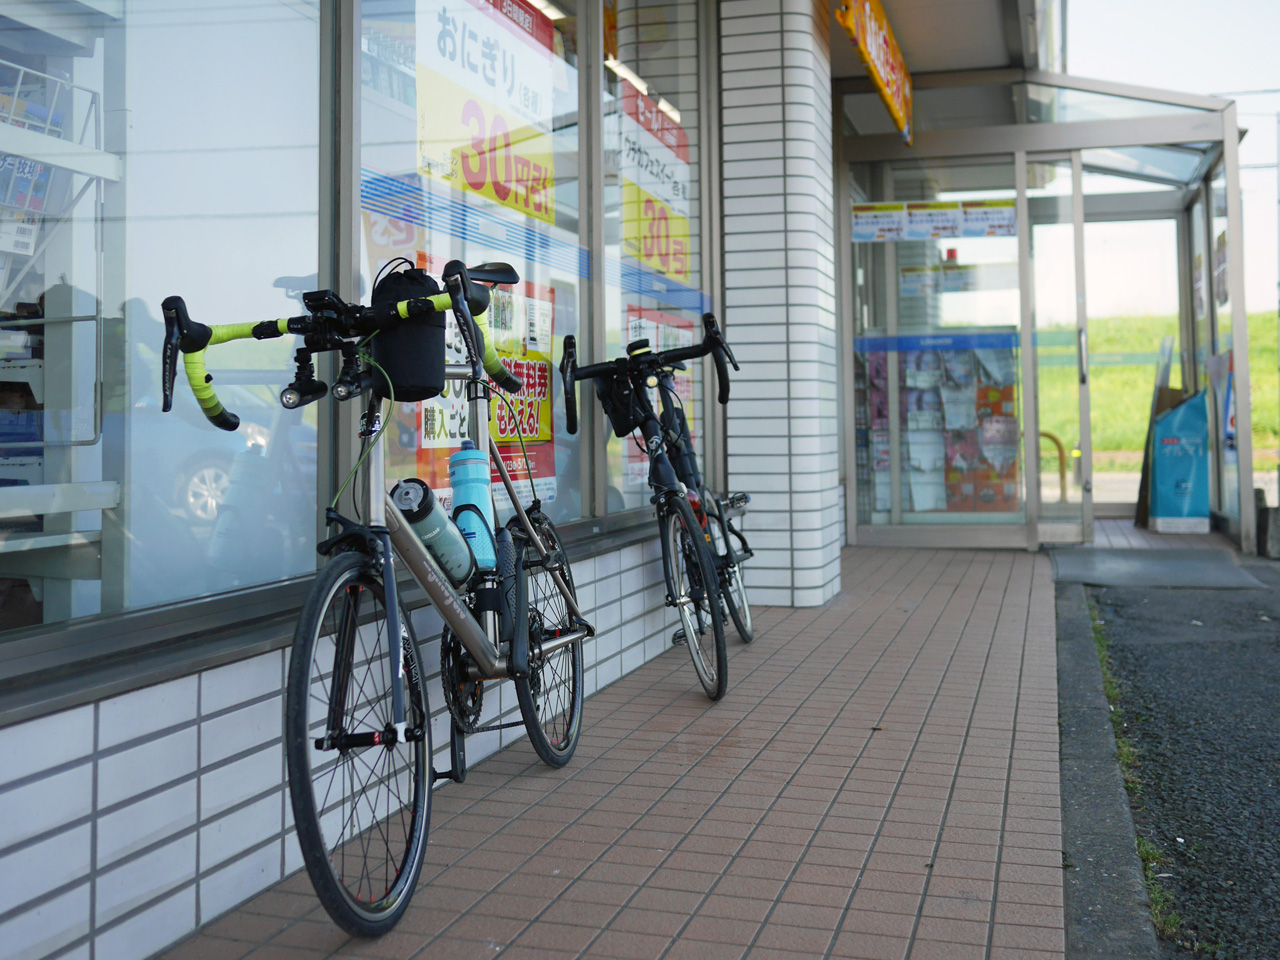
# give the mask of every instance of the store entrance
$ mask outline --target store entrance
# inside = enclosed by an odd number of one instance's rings
[[[1084,256],[1088,303],[1089,377],[1094,402],[1091,419],[1094,499],[1100,516],[1132,518],[1139,495],[1141,471],[1153,390],[1158,376],[1166,387],[1182,387],[1180,322],[1177,222],[1172,218],[1146,220],[1087,221],[1084,232]]]
[[[1038,455],[1027,477],[1038,489],[1037,538],[1040,543],[1092,542],[1094,517],[1134,519],[1140,492],[1148,430],[1156,386],[1182,389],[1186,355],[1180,294],[1184,270],[1179,245],[1179,218],[1173,214],[1183,201],[1180,194],[1152,182],[1096,173],[1085,166],[1082,150],[1055,155],[1029,155],[1026,164],[1026,193],[1031,230],[1027,251],[1031,264],[1030,320],[1034,350],[1034,401]],[[1167,203],[1165,216],[1150,215]]]
[[[848,204],[836,227],[849,265],[837,271],[836,298],[844,379],[843,462],[850,543],[950,547],[1023,546],[1091,542],[1097,517],[1135,517],[1157,387],[1162,410],[1204,393],[1207,441],[1197,431],[1176,455],[1208,459],[1208,480],[1160,489],[1162,517],[1212,523],[1252,553],[1256,547],[1254,505],[1246,472],[1253,465],[1246,318],[1243,307],[1236,115],[1229,101],[1044,73],[1011,71],[1001,76],[933,75],[916,90],[912,139],[873,131],[877,94],[858,78],[838,85],[847,133],[838,146],[839,194]]]

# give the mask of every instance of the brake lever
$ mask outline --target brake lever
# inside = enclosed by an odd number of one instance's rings
[[[577,409],[575,388],[577,363],[576,358],[576,338],[572,335],[564,336],[562,357],[559,365],[565,394],[566,431],[571,435],[576,434],[578,425]]]
[[[180,340],[182,333],[177,315],[168,311],[164,311],[165,332],[162,349],[162,389],[163,395],[162,412],[170,412],[172,408]]]
[[[740,371],[740,367],[735,357],[731,348],[728,344],[723,335],[718,333],[718,339],[735,371]]]
[[[714,314],[707,312],[703,316],[705,335],[713,340],[714,345],[722,349],[735,371],[740,371],[740,367],[731,349],[719,328]]]

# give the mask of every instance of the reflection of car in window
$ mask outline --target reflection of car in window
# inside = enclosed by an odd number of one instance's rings
[[[239,385],[219,386],[225,404],[242,418],[238,431],[230,432],[211,429],[194,398],[187,396],[175,400],[175,417],[160,417],[159,396],[146,395],[135,404],[133,422],[135,448],[150,449],[164,463],[151,478],[163,502],[195,525],[213,524],[228,496],[235,455],[256,447],[272,466],[271,472],[275,480],[313,482],[316,466],[316,427],[302,419],[302,411],[289,411],[280,406],[273,392]]]

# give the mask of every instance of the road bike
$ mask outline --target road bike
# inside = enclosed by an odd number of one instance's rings
[[[711,313],[703,316],[704,338],[701,344],[654,353],[647,338],[630,342],[624,358],[578,367],[575,339],[567,336],[560,366],[566,397],[566,429],[573,434],[577,428],[576,381],[596,380],[596,392],[617,437],[626,438],[639,429],[650,464],[648,479],[659,527],[667,605],[675,608],[682,624],[673,635],[673,642],[687,644],[699,681],[712,701],[721,699],[727,689],[727,657],[724,634],[726,610],[741,627],[744,641],[752,639],[749,608],[740,573],[741,562],[750,556],[750,548],[729,520],[745,507],[746,494],[724,501],[706,499],[686,421],[675,392],[672,370],[685,361],[712,355],[716,365],[720,404],[729,398],[729,363],[739,369]],[[662,417],[655,411],[649,391],[656,388],[662,401]]]
[[[742,569],[743,562],[754,555],[736,520],[745,515],[751,500],[749,493],[735,492],[721,498],[705,485],[681,400],[675,386],[674,371],[684,368],[684,363],[677,362],[659,369],[657,389],[660,400],[660,423],[668,455],[680,480],[694,495],[689,498],[695,515],[708,535],[720,589],[721,601],[732,620],[740,638],[747,644],[754,640],[753,621]],[[738,370],[736,361],[726,341],[723,346],[730,363]]]
[[[285,748],[292,808],[305,864],[320,901],[336,923],[354,936],[377,937],[392,929],[407,907],[424,863],[433,783],[466,778],[465,734],[516,723],[479,724],[484,684],[512,679],[523,723],[540,758],[559,768],[571,758],[581,732],[583,701],[583,641],[595,634],[578,605],[564,546],[536,496],[526,509],[488,427],[496,385],[513,394],[523,386],[496,355],[487,314],[491,285],[518,283],[518,273],[507,264],[464,265],[452,260],[443,270],[444,292],[424,272],[411,269],[387,276],[408,279],[393,289],[420,289],[424,296],[381,296],[375,282],[372,307],[345,303],[329,290],[305,293],[306,316],[210,327],[191,320],[181,297],[165,299],[164,410],[170,410],[179,353],[192,389],[211,424],[234,431],[240,420],[219,402],[203,359],[207,348],[230,340],[301,335],[294,381],[279,394],[283,406],[294,410],[330,393],[340,402],[367,395],[356,465],[325,514],[336,533],[316,547],[327,559],[305,600],[294,634],[285,697]],[[491,538],[493,563],[481,563],[460,531],[462,506],[431,529],[465,551],[444,552],[437,541],[426,544],[388,493],[384,458],[376,447],[386,426],[382,404],[438,396],[447,378],[465,384],[471,441],[488,455],[515,513],[503,528],[478,532]],[[419,645],[396,580],[397,557],[442,616],[441,681],[450,719],[450,769],[433,770],[430,704]],[[445,310],[452,313],[468,359],[463,365],[444,362]],[[337,512],[338,499],[362,470],[364,498],[355,521]],[[316,378],[312,356],[331,350],[341,354],[342,367],[331,388]],[[474,508],[467,529],[477,531]]]

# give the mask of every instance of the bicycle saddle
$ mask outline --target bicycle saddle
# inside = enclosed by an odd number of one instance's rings
[[[495,284],[514,284],[519,282],[519,276],[516,270],[509,264],[500,262],[492,262],[473,266],[467,267],[467,273],[472,280]]]

